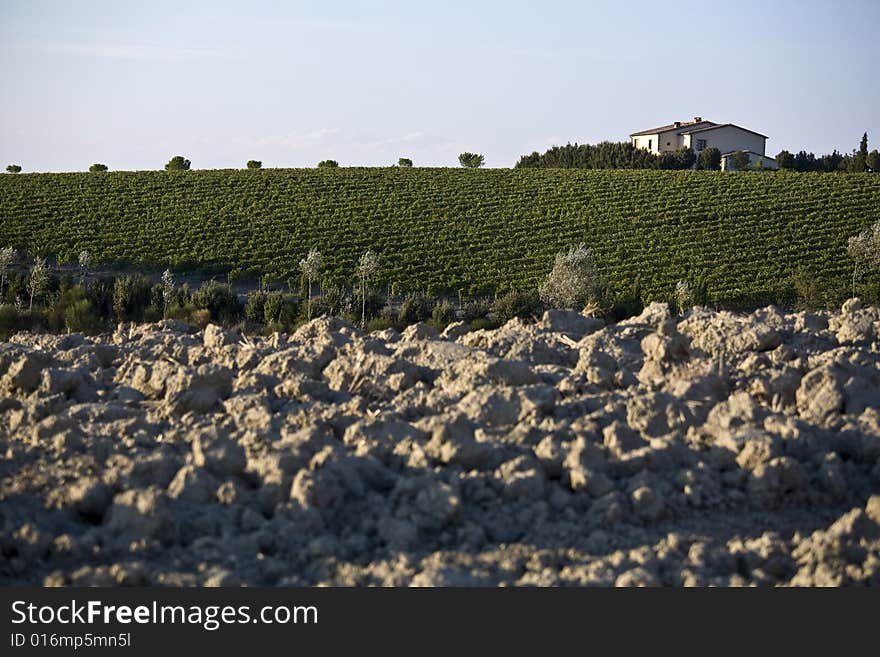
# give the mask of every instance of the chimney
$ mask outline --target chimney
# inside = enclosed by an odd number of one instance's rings
[[[673,123],[675,128],[680,128],[682,124],[681,123],[680,121],[677,121]]]
[[[694,118],[694,122],[698,123],[702,121],[702,117],[696,116]]]

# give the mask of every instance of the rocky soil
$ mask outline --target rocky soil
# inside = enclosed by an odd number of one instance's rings
[[[427,325],[367,334],[333,317],[314,320],[291,335],[245,338],[212,325],[198,333],[178,322],[120,326],[116,333],[95,338],[19,334],[0,348],[0,582],[54,585],[833,585],[880,584],[880,311],[850,299],[838,313],[783,314],[772,306],[746,316],[698,308],[674,318],[665,304],[652,304],[640,316],[611,326],[574,313],[553,310],[533,325],[514,320],[497,330],[468,332],[458,323],[439,335]]]

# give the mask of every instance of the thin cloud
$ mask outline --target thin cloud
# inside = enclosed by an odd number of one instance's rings
[[[23,47],[32,50],[40,50],[58,54],[87,56],[104,58],[127,59],[146,61],[172,62],[189,61],[209,59],[230,59],[235,58],[239,55],[233,51],[208,48],[199,48],[171,46],[155,44],[111,44],[89,43],[56,42],[45,44],[24,44]]]

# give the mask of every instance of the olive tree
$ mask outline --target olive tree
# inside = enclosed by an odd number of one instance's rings
[[[401,167],[412,167],[413,163],[411,159],[402,157],[398,159],[398,166]]]
[[[361,327],[365,329],[366,321],[366,294],[367,280],[378,270],[378,257],[376,253],[368,249],[360,258],[358,264],[357,271],[360,281],[362,306]]]
[[[581,243],[580,245],[557,253],[552,271],[539,287],[540,299],[547,305],[554,308],[562,308],[583,309],[590,301],[597,302],[601,296],[602,280],[594,264],[591,250]]]
[[[12,246],[8,246],[0,250],[0,299],[2,299],[3,292],[7,281],[7,271],[9,267],[14,261],[17,255],[16,251]]]
[[[260,161],[253,160],[249,160],[246,164],[247,169],[260,169],[262,166],[262,162]]]
[[[873,269],[880,269],[880,220],[871,227],[861,232],[857,235],[849,238],[846,252],[853,261],[852,290],[852,296],[856,297],[856,286],[859,278],[865,273]]]
[[[165,171],[185,171],[190,169],[191,165],[190,160],[186,159],[182,156],[178,155],[171,158],[165,166]]]
[[[108,171],[108,165],[101,163],[95,163],[89,166],[89,172],[104,172]]]
[[[32,312],[34,299],[40,297],[45,291],[49,281],[49,274],[47,264],[45,258],[36,257],[33,264],[27,284],[27,291],[30,295],[29,312]]]
[[[21,172],[22,168],[20,165],[15,164],[11,164],[6,167],[6,171],[13,174]]]
[[[320,270],[321,262],[321,257],[320,253],[316,247],[312,247],[305,258],[299,260],[299,267],[303,276],[307,282],[307,292],[306,296],[307,302],[307,318],[311,320],[311,308],[312,284]]]
[[[88,250],[84,250],[79,253],[78,260],[79,267],[80,271],[80,277],[83,281],[87,275],[91,265],[92,260],[90,252]]]

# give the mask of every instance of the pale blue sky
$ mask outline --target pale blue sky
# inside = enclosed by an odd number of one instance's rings
[[[261,159],[266,167],[312,166],[322,158],[337,159],[341,165],[389,165],[404,155],[425,166],[456,166],[458,153],[467,150],[484,153],[487,166],[512,166],[520,155],[560,143],[626,139],[628,133],[696,115],[718,122],[733,122],[769,135],[768,153],[803,147],[818,153],[853,149],[866,129],[874,148],[880,146],[880,59],[877,48],[880,25],[880,1],[648,2],[512,2],[241,2],[62,2],[0,0],[0,161],[39,171],[84,170],[92,162],[105,162],[112,169],[158,169],[175,153],[191,158],[194,168],[242,167],[247,159]]]

